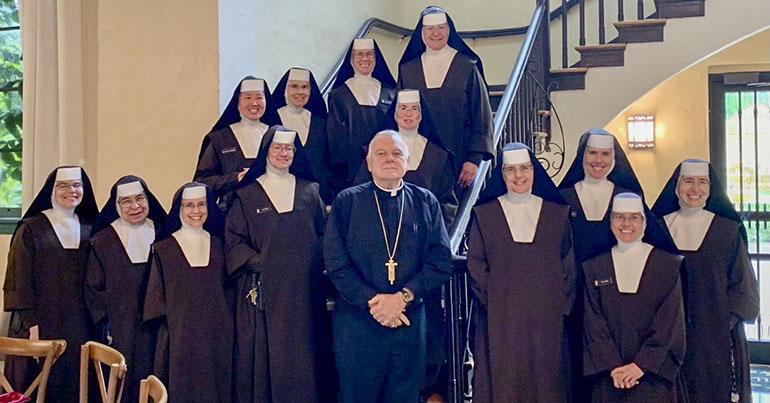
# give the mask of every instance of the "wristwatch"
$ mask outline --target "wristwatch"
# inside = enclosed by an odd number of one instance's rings
[[[402,298],[406,305],[413,301],[414,297],[413,293],[408,289],[404,288],[400,290],[402,297]]]

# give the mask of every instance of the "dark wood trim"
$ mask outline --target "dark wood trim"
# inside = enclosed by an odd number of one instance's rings
[[[618,37],[612,43],[631,43],[654,42],[662,42],[664,39],[664,28],[666,21],[665,19],[652,19],[650,20],[636,20],[619,22],[615,22],[614,25],[618,31]]]
[[[719,74],[709,74],[709,102],[708,106],[709,110],[709,145],[710,161],[721,183],[726,185],[726,157],[725,152],[726,142],[725,138],[724,99],[724,95],[725,91],[723,81],[723,75]]]
[[[585,76],[588,68],[584,67],[574,67],[576,68],[558,69],[551,69],[550,72],[551,81],[553,84],[551,88],[552,91],[575,90],[580,90],[585,89]]]
[[[587,46],[577,46],[576,50],[581,54],[581,58],[578,64],[578,67],[595,67],[618,66],[624,66],[624,55],[626,44],[620,44],[591,45]]]
[[[705,15],[705,7],[704,0],[655,0],[657,11],[659,18],[679,18],[703,16]]]

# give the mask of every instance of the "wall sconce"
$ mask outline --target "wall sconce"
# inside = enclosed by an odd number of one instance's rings
[[[655,131],[654,116],[650,115],[636,115],[628,117],[627,129],[628,135],[628,147],[634,149],[649,149],[655,147]]]

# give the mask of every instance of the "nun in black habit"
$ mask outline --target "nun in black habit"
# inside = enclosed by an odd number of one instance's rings
[[[225,212],[232,203],[232,193],[255,158],[260,147],[262,138],[269,127],[280,122],[276,109],[272,102],[270,90],[265,80],[250,76],[246,76],[235,89],[232,97],[219,119],[204,138],[199,155],[194,180],[205,184],[211,188],[219,201],[220,206]]]
[[[632,402],[645,403],[686,402],[687,398],[681,371],[685,353],[685,323],[681,282],[682,259],[667,232],[645,206],[642,197],[633,193],[621,193],[613,198],[611,213],[611,227],[617,244],[607,251],[583,263],[585,279],[585,325],[584,374],[590,382],[593,402]]]
[[[442,146],[441,141],[436,132],[434,121],[424,99],[417,90],[399,90],[397,98],[387,114],[382,130],[390,129],[398,132],[408,147],[410,159],[404,179],[406,181],[429,190],[436,196],[441,206],[445,226],[450,229],[455,217],[458,206],[458,201],[454,191],[452,154]],[[362,165],[356,178],[355,184],[360,184],[371,180],[371,174],[366,165]]]
[[[570,366],[565,317],[570,313],[575,294],[575,267],[567,203],[562,198],[549,176],[528,147],[521,143],[508,143],[503,149],[488,184],[474,209],[467,256],[472,289],[478,301],[474,353],[474,402],[488,403],[541,402],[572,402]]]
[[[154,365],[154,374],[161,377],[168,387],[170,402],[207,402],[228,403],[232,401],[232,313],[224,288],[226,273],[222,235],[224,220],[212,191],[203,183],[191,182],[181,187],[175,194],[170,212],[153,245],[153,258],[144,306],[144,320],[158,332]]]
[[[687,264],[685,301],[687,306],[687,350],[683,366],[690,401],[695,403],[719,401],[751,401],[748,346],[743,324],[754,320],[759,313],[759,293],[748,253],[746,231],[742,221],[709,163],[702,160],[686,159],[676,168],[653,207],[653,213],[662,218]]]
[[[92,322],[101,329],[104,336],[99,341],[112,346],[125,356],[128,370],[123,401],[133,402],[138,400],[139,381],[152,373],[152,367],[155,341],[152,330],[143,324],[143,306],[150,268],[150,251],[158,230],[166,218],[166,212],[141,178],[130,174],[119,179],[112,187],[109,200],[105,204],[92,228],[90,241],[91,247],[87,263],[84,294]]]
[[[225,236],[227,269],[235,300],[235,339],[234,378],[236,402],[331,402],[331,356],[322,277],[323,263],[321,244],[325,221],[325,207],[320,197],[318,185],[313,182],[308,161],[297,133],[281,126],[273,126],[268,131],[259,154],[244,179],[226,219]]]
[[[481,161],[491,159],[494,152],[492,114],[481,60],[460,38],[449,15],[441,7],[431,6],[423,10],[399,64],[399,75],[398,88],[418,89],[437,119],[435,123],[443,146],[453,154],[455,177],[460,187],[467,187],[473,179]]]
[[[79,346],[90,338],[87,314],[83,300],[82,285],[85,270],[90,229],[98,213],[90,180],[82,168],[75,166],[64,166],[55,169],[47,178],[42,188],[18,224],[11,239],[4,288],[4,310],[12,314],[7,336],[19,338],[42,339],[64,339],[68,346],[51,370],[46,393],[49,401],[64,402],[76,402],[78,397],[79,361]],[[16,390],[27,387],[37,374],[38,366],[34,359],[8,355],[5,362],[5,375]]]
[[[370,38],[361,38],[353,40],[346,54],[347,63],[343,63],[328,96],[329,116],[326,129],[330,154],[331,174],[334,180],[333,188],[335,194],[352,184],[365,158],[365,146],[381,128],[395,96],[396,83],[375,40]]]
[[[325,101],[311,71],[300,68],[291,68],[284,75],[276,86],[272,102],[275,106],[281,121],[281,125],[290,129],[296,131],[310,164],[311,170],[316,181],[319,185],[322,197],[327,204],[332,202],[332,193],[328,184],[329,176],[327,172],[327,159],[328,151],[326,135],[326,125],[328,113]]]
[[[617,194],[625,192],[632,192],[642,195],[642,189],[630,164],[619,143],[611,133],[599,128],[593,128],[584,133],[580,138],[575,158],[559,186],[560,193],[570,206],[570,218],[574,243],[574,251],[577,268],[586,260],[610,249],[614,244],[614,237],[610,229],[610,208],[612,197]],[[575,308],[569,319],[570,341],[577,399],[586,399],[589,392],[586,385],[582,383],[582,366],[583,286],[582,270],[578,270]]]

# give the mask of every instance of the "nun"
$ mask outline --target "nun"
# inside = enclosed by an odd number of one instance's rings
[[[456,182],[461,187],[467,187],[472,182],[481,161],[491,159],[494,152],[492,114],[481,60],[460,38],[449,15],[441,7],[429,6],[423,11],[399,63],[399,89],[418,89],[434,115],[440,118],[435,121],[442,145],[452,152]]]
[[[100,341],[109,344],[124,355],[128,369],[123,402],[133,402],[138,400],[139,381],[152,373],[152,368],[155,340],[149,328],[142,323],[143,305],[150,268],[150,250],[158,230],[166,218],[166,212],[141,178],[130,174],[120,178],[112,187],[109,200],[105,204],[91,229],[90,250],[87,262],[84,295],[91,319],[103,335]]]
[[[625,192],[632,192],[642,195],[642,189],[626,156],[615,137],[604,129],[594,128],[584,133],[580,138],[575,158],[559,186],[562,197],[567,201],[570,207],[570,218],[574,243],[574,251],[577,268],[586,260],[610,249],[614,244],[615,239],[610,229],[610,206],[613,196]],[[588,387],[582,383],[582,366],[583,285],[582,271],[578,270],[576,303],[575,308],[569,319],[569,328],[574,380],[577,396],[581,399],[586,399],[589,392]]]
[[[226,259],[229,280],[234,288],[235,302],[235,339],[234,378],[236,402],[329,402],[331,363],[330,336],[325,313],[325,296],[322,279],[323,261],[321,245],[325,222],[325,207],[320,197],[318,185],[311,180],[309,164],[297,133],[282,126],[273,126],[267,132],[260,152],[245,178],[226,219],[225,233]]]
[[[219,201],[219,205],[226,211],[232,203],[232,193],[244,176],[257,154],[263,137],[269,126],[279,123],[279,117],[272,102],[269,88],[265,80],[247,76],[236,87],[232,97],[219,119],[203,140],[194,177],[195,181],[206,184],[212,190]]]
[[[275,88],[273,103],[277,109],[282,125],[296,132],[308,158],[315,182],[319,184],[322,197],[326,203],[331,203],[332,195],[331,190],[328,185],[328,179],[326,158],[328,153],[326,137],[327,107],[313,74],[309,70],[300,68],[291,68],[284,75]]]
[[[365,146],[382,127],[386,114],[394,99],[396,83],[392,76],[383,55],[373,38],[360,38],[353,40],[346,54],[347,63],[343,63],[328,96],[329,116],[326,128],[332,173],[334,180],[334,194],[352,184],[365,158]]]
[[[670,237],[646,208],[641,197],[633,193],[621,193],[613,197],[611,212],[611,229],[617,244],[609,250],[583,263],[585,278],[585,327],[584,374],[590,381],[593,402],[687,402],[681,371],[685,350],[685,323],[680,275],[682,261]]]
[[[684,362],[684,371],[690,402],[736,401],[751,401],[748,346],[743,324],[754,320],[759,313],[759,295],[747,248],[747,236],[742,221],[709,163],[703,160],[686,159],[676,168],[653,207],[653,212],[663,219],[680,252],[684,255],[686,263],[685,301],[687,305],[687,350]]]
[[[397,131],[408,147],[410,158],[404,180],[431,191],[439,201],[446,228],[450,228],[456,215],[458,203],[454,190],[452,155],[441,145],[441,141],[436,132],[435,125],[425,101],[418,90],[400,90],[397,95],[397,100],[390,109],[382,130],[389,129]],[[356,178],[356,184],[360,184],[371,180],[371,175],[366,166],[362,166]]]
[[[162,377],[169,390],[169,395],[173,402],[206,402],[229,403],[232,399],[232,312],[225,294],[224,285],[226,273],[222,232],[224,223],[212,191],[203,183],[191,182],[181,187],[175,194],[170,212],[153,245],[153,257],[144,305],[144,318],[158,332],[153,373]]]
[[[474,208],[467,257],[472,290],[479,302],[474,350],[478,352],[474,374],[474,402],[572,402],[570,384],[570,362],[565,321],[571,310],[575,293],[575,267],[569,218],[569,207],[530,149],[522,143],[509,143],[503,147],[499,162],[478,203]]]
[[[89,325],[82,293],[82,282],[85,271],[89,232],[98,212],[90,180],[83,169],[77,166],[62,166],[49,174],[42,188],[18,224],[11,239],[4,285],[4,310],[12,314],[7,336],[18,338],[41,339],[64,339],[69,346],[51,369],[46,393],[49,400],[59,402],[78,402],[79,346],[89,339]],[[34,359],[7,355],[4,374],[16,391],[29,385],[40,370]]]

